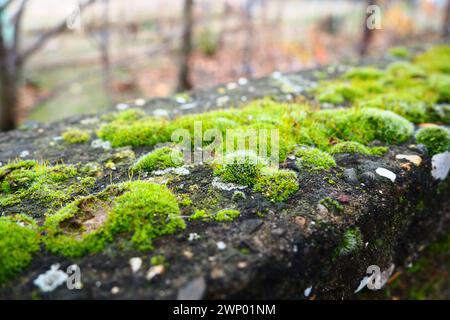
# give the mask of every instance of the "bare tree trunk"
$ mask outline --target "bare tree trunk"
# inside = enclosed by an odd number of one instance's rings
[[[450,0],[447,0],[444,17],[443,24],[442,36],[445,37],[449,37],[450,35]]]
[[[17,95],[16,66],[13,57],[10,53],[8,46],[4,37],[4,31],[3,27],[2,14],[5,11],[1,11],[0,14],[0,131],[7,131],[15,128],[16,123],[14,115],[17,103]]]
[[[192,40],[193,18],[193,12],[194,0],[185,0],[184,4],[183,17],[183,24],[182,45],[180,57],[180,61],[179,70],[177,90],[178,92],[192,89],[192,83],[190,77],[190,66],[189,64],[192,51]]]
[[[360,57],[367,55],[370,45],[373,39],[374,33],[375,30],[373,29],[368,28],[367,24],[367,20],[369,16],[369,13],[366,13],[365,18],[363,24],[363,32],[359,53]],[[378,1],[379,0],[367,0],[366,8],[372,5],[377,5]]]
[[[112,104],[114,101],[112,86],[112,79],[110,57],[110,52],[109,47],[110,41],[109,22],[109,18],[110,0],[103,0],[103,10],[102,25],[100,33],[100,49],[102,70],[103,82],[105,93],[108,98],[108,102]]]

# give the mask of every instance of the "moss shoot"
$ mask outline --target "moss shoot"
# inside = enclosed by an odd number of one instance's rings
[[[426,127],[421,129],[417,132],[415,136],[417,143],[424,144],[427,148],[431,156],[440,153],[450,150],[450,131],[445,128],[437,126],[432,126],[430,127]]]
[[[240,216],[240,212],[238,210],[230,209],[225,209],[216,213],[216,214],[213,218],[215,221],[220,222],[231,222],[238,218]]]
[[[32,258],[33,254],[39,250],[39,244],[40,240],[36,225],[27,218],[24,221],[24,217],[20,216],[14,217],[0,217],[0,286],[8,280],[19,273],[23,269],[28,266]]]
[[[276,202],[281,202],[286,200],[299,189],[298,180],[296,173],[292,171],[288,170],[265,169],[256,183],[254,190],[263,194],[269,201]]]
[[[352,228],[354,229],[349,229],[345,232],[343,237],[340,243],[336,249],[335,250],[335,257],[342,256],[346,256],[362,248],[363,244],[362,234],[358,228]]]

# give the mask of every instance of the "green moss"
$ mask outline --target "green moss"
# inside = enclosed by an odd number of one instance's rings
[[[24,218],[24,216],[18,216],[14,217],[0,217],[0,286],[8,280],[19,273],[22,270],[28,266],[31,261],[33,254],[39,250],[39,233],[37,232],[35,223],[28,218]]]
[[[357,228],[352,228],[354,229],[349,229],[345,232],[343,237],[340,243],[335,250],[335,257],[342,256],[346,256],[358,250],[363,247],[363,242],[362,235],[359,229]]]
[[[71,203],[52,216],[47,217],[43,227],[46,233],[44,240],[49,251],[69,256],[81,256],[85,254],[100,251],[118,235],[125,236],[137,250],[149,250],[153,249],[152,240],[157,237],[173,233],[184,228],[185,224],[181,217],[175,196],[164,186],[141,181],[134,181],[116,185],[112,185],[103,192],[96,196],[91,196],[79,199]]]
[[[244,192],[237,190],[233,192],[232,199],[233,201],[237,201],[246,199],[246,196]]]
[[[94,179],[76,178],[79,172],[75,166],[71,165],[62,165],[50,166],[46,164],[38,164],[37,162],[29,161],[27,162],[14,162],[3,167],[0,171],[0,205],[5,207],[14,205],[19,203],[25,199],[30,199],[42,205],[49,207],[58,207],[70,199],[72,195],[84,192],[94,184]]]
[[[450,73],[450,45],[438,45],[432,47],[422,54],[417,56],[414,60],[415,63],[423,68],[428,72],[433,73]]]
[[[196,210],[189,218],[190,221],[198,221],[196,220],[205,221],[209,221],[212,219],[211,215],[206,212],[205,210]]]
[[[231,222],[238,218],[240,216],[240,212],[237,210],[229,209],[225,209],[216,213],[216,214],[213,218],[215,221],[220,222]]]
[[[383,154],[386,153],[387,149],[386,147],[375,147],[371,148],[364,146],[364,145],[357,142],[351,141],[346,141],[337,144],[331,147],[329,152],[333,155],[335,154],[344,153],[349,153],[353,154],[357,153],[365,155],[370,155],[368,156],[374,155],[378,156]]]
[[[90,140],[90,136],[89,132],[77,129],[71,129],[66,131],[62,134],[62,136],[63,140],[71,144],[78,144],[87,142]]]
[[[344,209],[344,207],[337,201],[329,197],[325,197],[324,199],[320,200],[320,202],[319,203],[325,206],[328,210],[333,211],[339,213],[343,211]]]
[[[183,153],[179,150],[168,147],[162,147],[140,157],[132,167],[131,169],[134,171],[145,171],[150,172],[156,170],[162,170],[171,167],[177,167],[183,165]]]
[[[450,103],[450,75],[446,74],[435,74],[431,75],[428,82],[430,87],[437,95],[437,102],[440,103]]]
[[[320,92],[318,96],[318,101],[322,103],[341,104],[345,102],[352,102],[356,100],[362,93],[356,88],[348,84],[336,83],[338,84],[331,84],[318,91]]]
[[[152,256],[150,260],[151,265],[155,266],[160,265],[167,266],[168,264],[168,263],[164,255],[154,255],[156,256]]]
[[[298,181],[296,173],[292,171],[288,170],[283,170],[267,169],[262,172],[260,177],[257,181],[254,188],[255,191],[260,192],[269,200],[273,202],[281,202],[286,200],[299,189]]]
[[[426,127],[421,129],[417,132],[415,136],[417,143],[424,144],[427,148],[431,156],[432,155],[440,153],[450,150],[450,131],[445,128],[437,126],[433,126],[431,127]]]
[[[327,153],[318,149],[309,147],[302,147],[295,151],[295,155],[301,159],[296,160],[296,164],[300,170],[316,171],[327,170],[331,169],[331,168],[336,166],[335,159]]]
[[[426,73],[423,68],[417,65],[404,61],[400,61],[398,62],[394,62],[389,65],[386,71],[390,74],[389,75],[398,79],[407,78],[424,78],[426,77]]]
[[[406,141],[413,134],[413,124],[400,116],[390,111],[386,111],[372,108],[355,109],[335,110],[326,110],[318,112],[314,118],[318,121],[324,123],[326,127],[323,132],[328,136],[348,141],[354,141],[366,144],[372,141],[377,140],[388,143],[398,143]]]
[[[395,47],[393,47],[389,49],[389,54],[394,57],[405,59],[409,58],[411,54],[409,50],[405,47],[399,46]]]
[[[253,151],[237,151],[235,152],[226,154],[223,160],[223,164],[217,165],[214,169],[214,173],[219,176],[225,181],[247,186],[253,186],[259,177],[262,169],[264,165],[264,161],[257,156]]]
[[[188,194],[183,194],[179,196],[179,200],[178,202],[180,206],[187,207],[191,206],[193,202],[192,201]]]
[[[385,75],[384,71],[371,67],[360,67],[358,68],[354,68],[350,70],[344,74],[344,77],[348,79],[369,80],[374,79],[378,79],[384,76]]]

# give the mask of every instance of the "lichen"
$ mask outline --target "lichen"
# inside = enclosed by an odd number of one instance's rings
[[[70,129],[66,131],[62,134],[62,136],[63,140],[71,144],[79,144],[87,142],[90,140],[90,136],[89,132],[78,129]]]
[[[444,127],[434,126],[422,128],[417,132],[415,136],[417,143],[424,144],[427,148],[431,156],[440,153],[450,150],[450,131]]]
[[[168,147],[162,147],[140,157],[132,167],[131,170],[134,171],[145,171],[149,172],[157,170],[162,170],[173,167],[180,167],[183,163],[183,153],[179,150]]]
[[[317,171],[328,170],[336,166],[336,163],[332,156],[325,152],[315,148],[309,147],[301,147],[295,152],[295,156],[300,157],[296,162],[297,167],[301,170],[313,171]]]
[[[254,188],[255,191],[260,192],[270,201],[275,202],[281,202],[286,200],[299,189],[298,179],[296,173],[292,171],[288,170],[269,169],[265,169],[257,181]]]
[[[32,259],[33,254],[39,250],[40,237],[35,224],[30,218],[18,215],[19,216],[0,217],[0,285],[2,285],[26,267],[28,266]]]

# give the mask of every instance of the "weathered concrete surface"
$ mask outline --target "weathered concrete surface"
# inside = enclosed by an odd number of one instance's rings
[[[175,235],[163,237],[155,241],[155,250],[148,252],[124,251],[111,244],[103,253],[72,259],[50,254],[43,249],[36,255],[28,268],[0,290],[0,298],[118,298],[165,299],[181,297],[202,298],[276,298],[302,299],[307,298],[327,299],[356,298],[355,292],[369,265],[378,265],[383,271],[394,265],[397,270],[415,261],[422,247],[450,231],[449,180],[435,181],[431,175],[431,160],[424,150],[413,145],[413,140],[393,147],[381,158],[352,155],[336,157],[339,167],[320,174],[301,173],[300,190],[285,203],[273,204],[251,190],[244,190],[247,199],[236,202],[241,214],[238,220],[230,224],[204,223],[188,223],[186,230]],[[271,96],[280,100],[299,100],[309,98],[304,90],[315,85],[314,72],[305,72],[287,76],[275,74],[271,77],[253,81],[246,81],[191,93],[188,101],[169,99],[149,100],[142,108],[149,114],[167,112],[171,116],[243,103],[259,97]],[[0,134],[0,162],[5,163],[19,157],[66,164],[97,162],[103,163],[114,154],[114,150],[95,149],[89,144],[69,146],[56,139],[67,127],[74,126],[95,130],[99,121],[97,116],[81,116],[50,124],[31,124],[21,130]],[[212,198],[221,200],[218,206],[225,207],[232,202],[233,191],[222,191],[211,186],[212,176],[211,169],[203,166],[190,168],[190,175],[174,178],[169,184],[172,190],[184,190],[193,185],[199,191],[192,198],[194,202]],[[50,293],[41,293],[32,281],[57,262],[63,270],[74,262],[81,267],[83,286],[82,290],[68,290],[64,285]],[[334,257],[334,253],[346,230],[360,228],[364,244],[361,248],[346,256]],[[117,164],[117,170],[106,170],[91,192],[98,192],[108,184],[127,180],[129,163]],[[150,280],[146,279],[151,257],[163,253],[168,263],[163,273]],[[24,210],[41,222],[46,209],[27,202],[21,207],[7,208],[2,214],[9,214]],[[341,213],[323,209],[318,204],[325,196],[340,200],[344,208]],[[419,155],[423,160],[420,166],[406,165],[407,161],[395,160],[398,154]],[[374,172],[379,167],[387,168],[398,175],[394,183]],[[128,260],[132,257],[142,257],[143,265],[135,274],[131,270]],[[133,148],[138,157],[152,148]],[[226,244],[226,248],[219,249],[217,244],[220,240]],[[189,242],[190,233],[201,237]],[[288,160],[285,167],[293,168],[292,161]],[[345,71],[343,66],[328,71]]]

